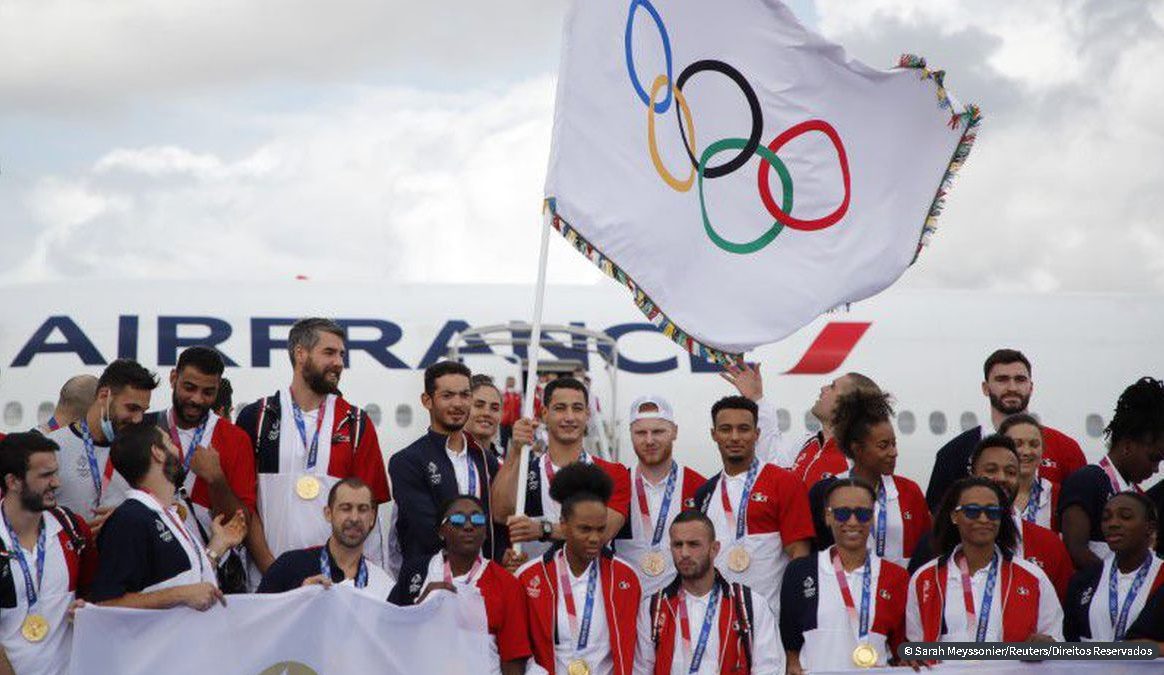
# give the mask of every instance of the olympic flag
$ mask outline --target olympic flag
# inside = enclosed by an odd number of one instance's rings
[[[836,306],[868,297],[891,285],[916,258],[941,209],[951,178],[967,156],[980,118],[977,107],[962,105],[944,88],[942,71],[930,71],[920,57],[904,56],[894,70],[876,70],[846,56],[843,49],[806,30],[778,0],[694,2],[687,0],[575,0],[567,15],[546,190],[546,214],[551,223],[576,249],[633,292],[636,303],[663,332],[693,353],[725,364],[755,346],[781,339]]]
[[[86,607],[77,612],[69,671],[74,675],[116,674],[125,675],[232,673],[243,675],[322,675],[334,673],[366,673],[393,674],[487,672],[481,668],[491,657],[483,603],[479,595],[440,593],[416,607],[397,607],[342,586],[324,590],[318,586],[276,595],[228,595],[228,605],[200,612],[185,608],[156,610]]]

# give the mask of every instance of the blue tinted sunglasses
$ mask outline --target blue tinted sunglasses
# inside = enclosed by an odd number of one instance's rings
[[[833,516],[836,521],[841,523],[848,522],[851,517],[855,516],[858,522],[862,524],[868,523],[873,518],[873,509],[866,507],[843,507],[831,508],[827,509]]]
[[[463,514],[465,513],[455,513],[448,516],[444,519],[444,523],[457,527],[465,527],[466,524],[470,524],[474,527],[484,527],[487,523],[485,514],[481,513]]]
[[[964,504],[953,509],[957,512],[961,512],[968,520],[978,520],[984,513],[989,521],[999,521],[1003,513],[1002,506],[996,505]]]

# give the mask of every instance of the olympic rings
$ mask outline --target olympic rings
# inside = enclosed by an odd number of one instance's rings
[[[801,122],[782,132],[766,146],[760,144],[764,123],[762,109],[756,93],[744,75],[734,67],[722,61],[707,59],[695,61],[684,68],[677,79],[672,79],[673,65],[670,38],[661,15],[650,0],[630,0],[624,39],[626,66],[631,83],[638,97],[647,107],[647,142],[651,160],[658,174],[668,186],[679,192],[689,192],[697,176],[701,215],[706,234],[716,246],[730,253],[747,254],[759,251],[775,240],[785,227],[801,231],[818,231],[834,225],[847,213],[851,198],[850,170],[846,150],[837,130],[827,122],[817,119]],[[802,219],[791,215],[793,204],[793,184],[790,172],[776,153],[793,139],[814,131],[824,134],[836,149],[842,177],[844,196],[834,211],[820,218]],[[748,242],[734,242],[726,239],[715,230],[707,214],[703,184],[705,178],[718,178],[730,174],[743,167],[754,154],[760,157],[757,181],[761,201],[776,221],[757,238]],[[714,71],[727,77],[742,91],[753,121],[747,138],[728,138],[711,143],[696,160],[697,148],[694,119],[682,90],[691,77],[703,71]],[[649,94],[644,88],[635,70],[632,46],[634,18],[639,6],[648,13],[658,29],[665,57],[665,72],[654,79]],[[692,166],[691,171],[684,181],[676,178],[664,165],[658,149],[655,116],[666,113],[673,100],[677,103],[674,107],[683,144]],[[776,204],[769,185],[769,170],[774,167],[780,179],[783,193],[781,206]],[[726,150],[739,150],[738,154],[719,165],[709,166],[708,161]],[[660,89],[666,89],[662,100],[656,101]]]
[[[659,75],[653,83],[648,104],[648,142],[651,159],[658,173],[668,185],[678,192],[686,192],[692,187],[697,167],[692,166],[688,177],[681,182],[671,174],[664,166],[658,151],[655,132],[655,116],[653,112],[655,98],[659,88],[669,84],[666,75]],[[676,88],[674,94],[677,104],[676,109],[682,111],[680,118],[682,124],[683,119],[682,114],[686,115],[687,132],[691,138],[691,143],[695,143],[694,123],[691,112],[681,91]],[[688,147],[688,154],[692,153]]]
[[[633,24],[636,8],[641,5],[652,17],[659,31],[665,56],[666,70],[665,74],[668,82],[672,81],[672,54],[668,34],[661,17],[655,7],[647,0],[632,0],[630,4],[625,34],[625,50],[626,62],[631,81],[639,97],[645,105],[652,106],[650,98],[644,89],[637,76],[634,66],[632,47]],[[665,99],[654,105],[655,112],[659,114],[666,112],[671,102],[671,91],[669,87]]]
[[[716,178],[732,172],[743,166],[751,157],[759,144],[763,126],[762,112],[755,92],[741,73],[733,67],[720,61],[712,60],[699,60],[684,68],[676,82],[675,89],[677,93],[681,92],[683,86],[691,76],[703,71],[716,71],[726,76],[739,86],[747,100],[752,118],[752,127],[746,144],[735,158],[717,167],[707,167],[705,172],[708,178]],[[699,166],[703,162],[697,162],[691,147],[684,134],[683,139],[693,166]],[[682,124],[680,126],[681,136],[683,133]]]
[[[793,126],[779,135],[768,145],[768,149],[774,154],[789,141],[801,135],[817,130],[829,138],[837,152],[842,175],[844,194],[841,204],[831,213],[819,219],[799,219],[791,216],[787,207],[780,209],[773,200],[768,183],[769,160],[763,155],[758,172],[758,186],[761,198],[768,211],[782,224],[799,231],[813,231],[827,228],[839,221],[847,211],[850,201],[851,191],[849,165],[843,144],[834,127],[823,120],[810,120]],[[781,174],[782,184],[787,185],[785,175]]]
[[[725,251],[738,254],[747,254],[761,250],[775,239],[783,229],[783,225],[778,221],[773,223],[771,227],[752,242],[738,243],[727,240],[720,235],[711,224],[707,214],[703,189],[704,167],[709,159],[723,150],[745,148],[750,144],[747,139],[729,138],[712,143],[701,155],[699,170],[699,196],[701,213],[705,230],[712,242]],[[783,211],[791,211],[793,204],[793,189],[790,175],[785,165],[774,152],[763,146],[757,146],[754,151],[765,161],[775,167],[783,187]]]

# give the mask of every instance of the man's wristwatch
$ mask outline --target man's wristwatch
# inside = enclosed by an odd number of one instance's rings
[[[211,563],[216,566],[219,564],[221,556],[217,552],[210,548],[206,548],[206,554]]]
[[[553,531],[553,524],[548,520],[541,520],[541,534],[538,541],[546,542],[551,540]]]

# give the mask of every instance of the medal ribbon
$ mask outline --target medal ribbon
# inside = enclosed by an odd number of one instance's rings
[[[660,510],[654,525],[651,541],[651,549],[657,548],[661,541],[665,529],[666,519],[669,511],[677,476],[677,464],[672,462],[670,471],[668,475]],[[644,535],[651,530],[651,519],[644,481],[640,473],[636,473],[636,486],[637,498]]]
[[[1145,561],[1137,571],[1124,602],[1122,609],[1120,609],[1118,594],[1118,568],[1113,558],[1109,579],[1109,614],[1114,631],[1114,641],[1122,641],[1125,636],[1130,609],[1145,581],[1152,564],[1153,557],[1150,552]]]
[[[195,428],[191,442],[188,448],[183,449],[177,424],[176,416],[172,407],[168,413],[169,430],[171,438],[176,446],[183,451],[183,463],[184,467],[188,472],[194,454],[201,441],[210,418],[208,414],[202,424]]]
[[[99,506],[103,490],[103,478],[96,457],[94,442],[86,419],[82,419],[79,426],[82,433],[82,438],[86,456],[89,465],[91,478],[96,495],[94,502],[94,508]]]
[[[686,604],[686,593],[681,589],[678,595],[678,609],[684,653],[689,662],[688,673],[698,673],[708,642],[711,629],[715,615],[719,607],[720,586],[717,582],[713,587],[708,600],[708,606],[705,614],[698,641],[692,653],[690,628]]]
[[[547,486],[551,483],[556,473],[553,467],[553,463],[551,459],[548,451],[544,454],[545,460],[545,471],[547,478]],[[582,451],[578,462],[589,464],[593,462],[586,451]]]
[[[149,492],[142,490],[144,493],[149,495],[161,509],[165,517],[176,529],[180,536],[190,544],[198,561],[199,571],[200,577],[204,576],[204,565],[202,548],[198,541],[190,534],[183,522],[172,513],[170,508],[165,507],[156,496]]]
[[[869,632],[871,587],[871,558],[867,555],[864,563],[862,585],[862,596],[859,616],[850,590],[846,575],[835,547],[831,553],[831,557],[838,585],[850,619],[850,625],[855,628],[858,643],[864,642]]]
[[[479,496],[477,493],[477,471],[472,457],[469,453],[467,445],[465,451],[466,455],[468,494],[475,496]]]
[[[877,489],[878,517],[876,525],[875,545],[877,555],[883,557],[885,553],[887,537],[887,524],[888,520],[887,495],[883,481],[878,483]]]
[[[563,552],[559,552],[557,559],[559,581],[567,612],[569,626],[572,636],[577,638],[575,652],[580,652],[586,648],[592,619],[597,578],[598,564],[597,560],[590,563],[588,575],[586,599],[580,628],[578,621],[571,583],[569,578],[568,565]]]
[[[962,579],[965,607],[967,615],[967,627],[977,622],[976,637],[975,642],[984,642],[990,618],[990,614],[999,566],[999,557],[996,552],[992,558],[983,594],[982,606],[980,612],[976,615],[975,611],[970,572],[964,554],[959,558],[958,564]]]
[[[1109,457],[1105,456],[1098,464],[1104,471],[1108,478],[1113,494],[1121,492],[1120,485],[1122,481],[1115,467],[1111,462]],[[1129,489],[1133,490],[1143,495],[1143,490],[1137,485],[1129,485]]]
[[[358,566],[356,577],[354,581],[355,588],[362,588],[367,586],[368,580],[368,571],[365,558],[361,556]],[[331,579],[331,575],[330,554],[326,543],[321,549],[320,560],[320,570],[322,575],[327,579]]]
[[[482,556],[478,556],[473,565],[466,575],[466,584],[471,584],[475,576],[481,567],[483,562]],[[446,584],[454,584],[454,577],[452,573],[451,567],[446,557],[443,563],[443,578]]]
[[[746,530],[746,517],[749,498],[758,474],[759,464],[758,460],[753,460],[747,474],[741,495],[739,512],[736,516],[736,529],[735,540],[737,541],[743,538]],[[723,508],[727,519],[730,524],[733,512],[727,492],[726,474],[721,474],[721,494]]]
[[[15,556],[21,568],[26,586],[26,593],[29,613],[37,601],[43,578],[46,554],[46,529],[43,517],[41,519],[35,552],[36,558],[36,571],[35,582],[28,562],[18,536],[0,508],[0,513],[3,517],[12,545],[10,553]]]
[[[316,428],[310,446],[308,445],[305,419],[302,410],[292,397],[294,420],[304,448],[307,452],[306,469],[310,473],[317,461],[319,438],[325,414],[325,409],[327,398],[325,397],[318,408]]]
[[[1040,478],[1036,475],[1032,484],[1026,507],[1024,511],[1023,519],[1028,522],[1032,523],[1036,523],[1041,499],[1041,494],[1043,489]]]

